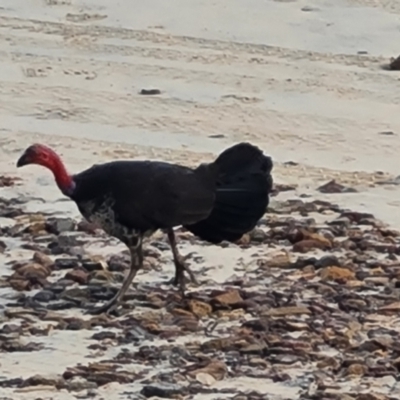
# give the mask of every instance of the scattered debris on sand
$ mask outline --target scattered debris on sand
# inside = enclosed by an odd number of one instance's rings
[[[4,262],[0,286],[7,293],[0,319],[0,348],[3,371],[10,366],[7,354],[32,354],[38,362],[52,349],[56,336],[71,332],[74,343],[68,344],[87,351],[79,360],[47,374],[40,372],[30,374],[10,369],[1,378],[0,385],[8,394],[44,388],[94,397],[112,384],[135,398],[197,398],[211,394],[219,398],[250,399],[279,399],[378,399],[398,398],[400,391],[396,386],[400,365],[399,295],[400,269],[400,233],[389,228],[369,214],[344,209],[325,201],[290,200],[282,202],[268,213],[255,230],[246,235],[235,245],[221,244],[221,251],[228,246],[243,251],[243,258],[230,268],[233,274],[222,283],[213,282],[213,270],[205,268],[201,255],[190,258],[203,285],[191,288],[184,300],[176,289],[160,284],[160,279],[140,281],[128,292],[123,308],[113,315],[88,316],[83,312],[95,303],[106,301],[114,295],[128,267],[127,251],[107,256],[85,251],[85,244],[95,241],[107,245],[110,240],[100,231],[84,231],[76,220],[35,213],[23,213],[20,202],[3,199],[0,205],[0,216],[12,219],[14,223],[1,228],[1,239],[6,244],[2,255]],[[159,272],[162,266],[173,262],[164,258],[169,251],[164,234],[160,234],[147,243],[144,273]],[[186,232],[177,230],[181,245],[210,247]],[[12,243],[18,243],[30,257],[15,257]]]

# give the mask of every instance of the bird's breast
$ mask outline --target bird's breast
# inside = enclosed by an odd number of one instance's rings
[[[85,218],[91,223],[104,230],[107,234],[113,235],[116,228],[116,221],[115,214],[113,208],[114,203],[112,199],[106,198],[101,201],[92,201],[82,202],[78,204],[80,211]]]

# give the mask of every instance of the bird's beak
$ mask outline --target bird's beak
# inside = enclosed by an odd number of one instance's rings
[[[27,153],[25,152],[18,160],[16,165],[17,167],[18,168],[26,165],[31,163],[30,159]]]

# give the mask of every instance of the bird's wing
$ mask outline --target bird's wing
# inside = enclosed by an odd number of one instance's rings
[[[110,203],[117,221],[122,224],[131,228],[144,230],[164,228],[194,223],[207,217],[210,213],[214,204],[215,194],[213,184],[199,178],[197,174],[191,169],[167,163],[149,162],[131,162],[115,162],[94,167],[79,174],[74,177],[77,186],[74,199],[77,203],[92,202],[100,205],[104,203],[105,199],[111,199]]]
[[[168,165],[152,165],[151,174],[144,173],[136,175],[136,179],[133,183],[129,173],[118,178],[118,185],[114,186],[115,211],[121,223],[128,226],[137,227],[143,227],[166,228],[191,223],[204,219],[210,214],[214,201],[214,192],[199,182],[192,170],[166,164]]]

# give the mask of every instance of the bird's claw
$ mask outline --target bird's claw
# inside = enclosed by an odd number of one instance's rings
[[[185,262],[185,261],[191,257],[194,253],[190,253],[185,256],[181,256],[175,263],[176,271],[175,276],[171,283],[175,286],[179,286],[180,294],[181,292],[182,297],[185,297],[186,284],[185,281],[186,281],[184,272],[187,272],[189,278],[192,284],[199,286],[199,283],[197,279],[194,274],[189,267]]]
[[[117,308],[119,304],[118,302],[112,303],[111,302],[103,305],[104,306],[90,308],[85,311],[84,314],[99,315],[105,313],[108,315]]]

